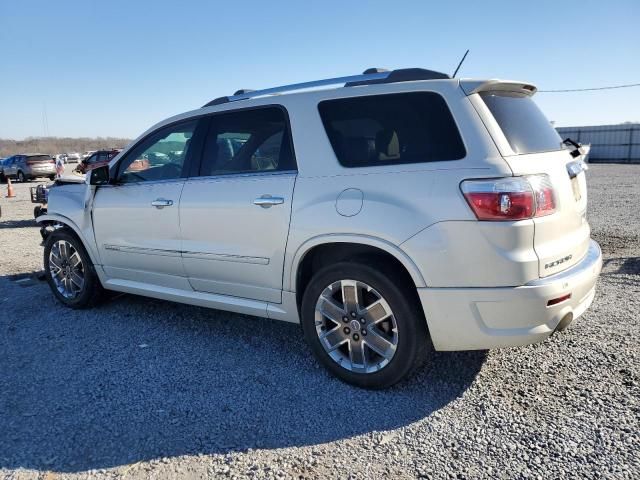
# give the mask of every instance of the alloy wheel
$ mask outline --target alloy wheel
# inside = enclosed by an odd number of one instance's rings
[[[363,282],[345,279],[334,282],[323,290],[316,303],[315,312],[315,329],[321,344],[328,355],[343,368],[356,373],[373,373],[385,367],[395,355],[398,343],[398,329],[395,317],[388,303],[377,290]]]
[[[49,268],[51,277],[59,293],[68,299],[73,299],[80,295],[84,286],[85,276],[84,266],[80,254],[71,243],[65,240],[58,240],[52,246],[49,256]]]

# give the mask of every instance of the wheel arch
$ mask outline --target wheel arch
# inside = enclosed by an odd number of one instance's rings
[[[42,228],[46,228],[48,226],[52,226],[59,225],[63,228],[69,229],[78,239],[82,243],[94,266],[100,264],[99,258],[95,251],[82,233],[81,229],[69,218],[59,214],[48,214],[38,216],[36,220],[38,224],[40,224]]]
[[[326,255],[325,263],[328,264],[336,261],[345,260],[356,257],[372,256],[383,257],[400,268],[417,289],[426,286],[423,276],[418,268],[408,255],[399,248],[389,242],[375,237],[356,235],[327,235],[312,238],[302,244],[293,256],[287,277],[288,283],[284,286],[284,290],[296,292],[296,296],[299,300],[309,279],[309,269],[320,254]]]

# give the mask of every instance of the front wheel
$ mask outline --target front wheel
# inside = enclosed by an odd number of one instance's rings
[[[302,309],[302,325],[305,337],[319,361],[332,373],[342,380],[364,388],[384,388],[394,384],[410,375],[424,360],[427,354],[432,348],[421,308],[412,289],[416,288],[391,269],[375,269],[363,264],[351,262],[341,262],[322,269],[313,276],[303,296]]]
[[[75,309],[93,307],[102,297],[103,290],[93,265],[82,243],[73,235],[64,229],[59,229],[51,233],[46,240],[44,252],[44,263],[46,279],[53,293],[60,302],[69,307]]]

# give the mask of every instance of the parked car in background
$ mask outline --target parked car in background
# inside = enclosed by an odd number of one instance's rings
[[[89,157],[94,153],[96,152],[95,150],[93,151],[86,151],[82,154],[81,159],[81,160],[85,159]]]
[[[80,162],[82,158],[80,154],[75,152],[71,152],[73,153],[66,153],[66,163],[78,163]]]
[[[4,177],[9,178],[16,179],[22,182],[39,177],[47,177],[54,180],[56,174],[55,167],[55,160],[51,155],[41,154],[22,154],[12,156],[5,160],[5,164],[3,168],[3,173]]]
[[[589,236],[585,166],[574,149],[567,148],[533,100],[537,88],[527,82],[453,78],[425,69],[371,70],[359,75],[257,91],[242,91],[156,124],[107,165],[92,170],[88,184],[58,186],[50,190],[47,215],[38,217],[45,238],[44,261],[46,277],[55,298],[72,309],[95,305],[102,288],[299,323],[312,351],[327,369],[343,380],[364,387],[385,388],[408,376],[436,350],[467,350],[524,345],[539,342],[564,329],[591,305],[602,263],[601,249]],[[288,92],[322,86],[314,91]]]
[[[7,160],[6,158],[2,158],[1,160],[0,158],[0,182],[4,182],[5,181],[4,172],[3,174],[4,170],[5,161]]]
[[[95,152],[88,157],[82,160],[78,165],[74,171],[84,174],[91,170],[100,166],[107,165],[113,157],[114,157],[121,151],[117,149],[111,149],[109,150],[100,150]]]

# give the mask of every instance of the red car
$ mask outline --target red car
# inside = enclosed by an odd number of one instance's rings
[[[99,150],[95,152],[91,155],[79,163],[75,170],[80,173],[85,174],[89,171],[93,169],[109,163],[111,159],[117,155],[122,150],[116,149],[112,149],[110,150]]]

